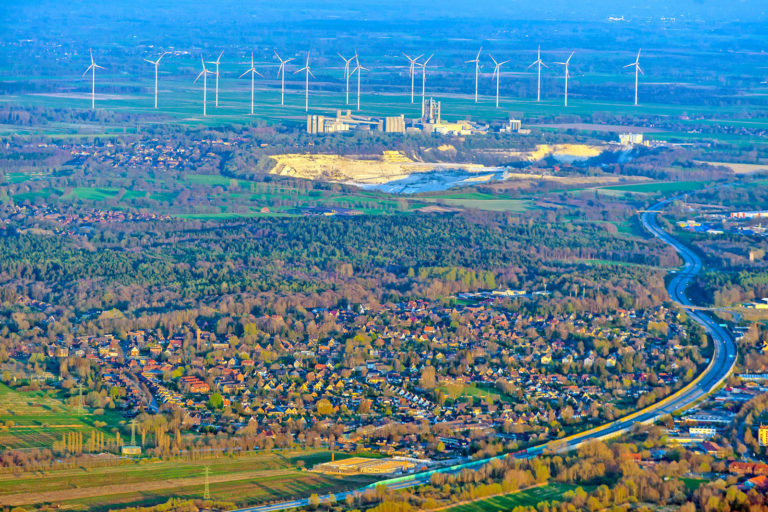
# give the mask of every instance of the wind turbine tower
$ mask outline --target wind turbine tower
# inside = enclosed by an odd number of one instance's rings
[[[357,58],[357,53],[355,53],[355,56],[348,59],[344,57],[341,53],[338,53],[339,57],[345,62],[344,71],[344,75],[346,82],[346,104],[349,105],[349,80],[351,75],[354,71],[350,72],[350,66],[351,62]],[[357,64],[359,65],[359,61]]]
[[[158,104],[157,100],[158,94],[158,72],[159,64],[162,58],[170,52],[165,52],[160,55],[156,61],[154,61],[147,59],[143,59],[154,66],[155,74],[154,99],[154,109],[158,109]]]
[[[497,62],[491,54],[490,57],[494,64],[494,69],[492,77],[496,79],[496,100],[495,105],[497,109],[499,106],[499,86],[500,82],[501,66],[509,62],[509,60],[500,62]]]
[[[215,74],[216,78],[215,83],[215,106],[218,107],[219,105],[219,70],[220,60],[223,54],[223,50],[215,61],[208,63],[215,64],[216,68]]]
[[[278,73],[278,77],[281,78],[281,106],[284,106],[285,84],[285,68],[286,64],[294,59],[292,58],[283,60],[275,50],[275,55],[280,62]]]
[[[414,96],[415,66],[418,65],[418,60],[424,55],[420,55],[414,58],[412,58],[406,54],[402,54],[409,60],[409,72],[411,79],[411,103],[414,104]]]
[[[477,54],[475,59],[466,61],[464,62],[469,63],[475,63],[475,103],[478,103],[478,88],[480,65],[480,57],[482,50],[482,46]]]
[[[540,102],[541,98],[541,70],[542,66],[547,67],[542,60],[541,57],[540,44],[537,51],[537,60],[531,64],[528,68],[529,69],[534,66],[537,66],[537,102]]]
[[[263,78],[263,76],[255,69],[253,53],[252,54],[251,61],[251,65],[249,69],[244,72],[240,77],[241,78],[246,75],[250,73],[251,75],[251,103],[250,114],[253,115],[254,113],[254,97],[255,75],[258,75]]]
[[[639,74],[645,74],[642,70],[639,65],[639,60],[641,52],[641,48],[638,52],[636,59],[633,63],[624,66],[624,68],[635,67],[635,77],[634,100],[634,105],[637,106],[638,104],[638,92]]]
[[[564,80],[565,87],[564,90],[565,94],[564,95],[564,106],[567,107],[568,105],[568,89],[569,71],[569,67],[570,61],[573,56],[575,52],[571,52],[570,56],[568,58],[565,62],[556,62],[555,64],[563,65],[565,67]]]
[[[360,96],[361,78],[361,74],[362,70],[368,71],[368,68],[361,66],[358,59],[356,53],[355,59],[357,63],[355,68],[351,73],[357,73],[357,110],[360,111]]]
[[[214,74],[213,72],[208,70],[205,66],[205,62],[203,57],[201,55],[202,70],[197,76],[193,83],[196,83],[198,79],[202,76],[204,80],[203,97],[203,115],[206,116],[207,114],[207,74]]]
[[[426,68],[428,63],[434,55],[430,55],[430,57],[426,59],[425,63],[418,64],[422,69],[422,84],[421,105],[421,109],[422,117],[424,117],[425,107],[425,94],[426,72]]]
[[[85,76],[90,70],[92,74],[92,109],[95,109],[95,71],[98,67],[98,69],[105,69],[105,68],[96,64],[93,58],[92,50],[89,50],[90,54],[90,65],[85,71],[82,76]]]
[[[310,52],[308,50],[305,67],[302,68],[294,72],[294,74],[304,71],[305,73],[305,111],[308,111],[308,107],[309,103],[308,104],[309,92],[309,79],[310,75],[314,78],[316,77],[312,74],[309,63],[310,56]]]

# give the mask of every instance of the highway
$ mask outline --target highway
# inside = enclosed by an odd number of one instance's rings
[[[676,250],[685,263],[673,276],[668,285],[668,296],[682,307],[691,306],[686,313],[706,330],[714,344],[713,356],[705,370],[688,385],[672,395],[650,406],[610,423],[567,437],[512,454],[474,461],[449,467],[382,481],[375,485],[385,485],[392,490],[416,486],[428,482],[434,472],[456,472],[466,468],[478,467],[492,460],[508,456],[528,458],[550,451],[569,451],[588,441],[609,439],[630,430],[633,425],[651,423],[664,416],[689,407],[717,388],[731,373],[736,361],[736,346],[732,335],[704,310],[695,309],[685,294],[686,289],[691,281],[702,269],[701,259],[690,249],[662,229],[657,222],[657,214],[676,198],[671,198],[657,204],[641,214],[641,220],[646,230]],[[232,512],[269,512],[299,507],[308,505],[308,498],[240,509]],[[333,495],[337,501],[344,500],[347,495],[365,491],[372,486]],[[329,500],[330,495],[320,496],[321,501]]]

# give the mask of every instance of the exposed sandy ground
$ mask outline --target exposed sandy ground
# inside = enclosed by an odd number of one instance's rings
[[[536,149],[531,151],[520,151],[500,149],[481,150],[483,153],[514,158],[535,162],[551,155],[557,157],[569,157],[572,159],[585,159],[597,156],[610,148],[608,146],[575,144],[560,144],[552,145],[542,144],[536,146]]]
[[[94,487],[73,488],[35,493],[23,493],[0,496],[0,505],[9,506],[17,506],[49,502],[56,503],[68,500],[79,499],[147,491],[152,491],[189,486],[204,485],[205,477],[170,479],[140,482],[129,484],[118,484]],[[232,473],[221,475],[212,475],[208,478],[210,483],[226,482],[283,475],[289,475],[295,473],[294,471],[279,470],[260,470],[256,471]]]
[[[316,180],[320,179],[332,181],[365,185],[383,184],[406,178],[412,174],[444,169],[461,170],[479,175],[476,181],[487,181],[492,173],[500,169],[469,163],[438,163],[418,162],[397,151],[385,151],[377,158],[365,158],[327,154],[285,154],[271,156],[276,163],[269,173],[278,175]],[[595,146],[576,144],[548,145],[538,145],[535,151],[493,151],[493,153],[532,161],[537,161],[552,155],[556,157],[587,158],[599,156],[608,146]],[[445,152],[456,151],[452,146],[439,146],[438,150]],[[519,176],[530,180],[530,175]]]
[[[293,154],[275,155],[271,158],[277,163],[269,173],[285,176],[362,184],[381,184],[406,178],[412,174],[442,169],[458,169],[473,173],[492,173],[495,169],[477,164],[415,162],[398,151],[385,151],[378,159],[361,159],[353,157],[325,154]]]
[[[722,166],[731,169],[735,174],[740,175],[753,174],[762,171],[768,171],[768,164],[751,164],[739,163],[723,162],[705,161],[704,163],[715,166]]]

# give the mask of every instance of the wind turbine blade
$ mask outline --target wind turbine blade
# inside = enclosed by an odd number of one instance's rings
[[[479,60],[479,58],[481,54],[483,48],[481,46],[478,52],[475,60]]]
[[[237,78],[241,78],[254,70],[250,69],[246,71]]]
[[[89,49],[90,58],[91,62],[92,65],[94,62],[92,51],[92,49]]]
[[[193,82],[194,85],[199,79],[202,76],[207,72],[204,70],[199,73]]]
[[[148,59],[144,58],[143,60],[151,64],[156,65],[156,62],[154,61],[152,61]]]
[[[633,63],[623,66],[623,68],[626,68],[638,65],[635,63],[637,62],[633,62]]]
[[[223,49],[220,54],[216,60],[217,61],[215,61],[218,65],[223,54]]]
[[[264,78],[264,76],[259,72],[254,69],[253,72],[262,78]]]
[[[504,61],[500,63],[499,62],[499,66],[500,66],[509,62],[511,61],[509,60],[505,60],[507,61]]]
[[[423,65],[425,67],[427,64],[431,59],[434,55],[430,55],[430,57],[426,59],[426,60]]]
[[[645,74],[641,67],[638,64],[637,69],[640,73],[640,74],[644,75]]]
[[[313,77],[314,78],[316,78],[314,74],[311,72],[312,71],[308,69],[307,71],[309,75]]]
[[[82,75],[83,76],[84,76],[92,69],[93,65],[93,64],[87,68]]]
[[[534,62],[526,68],[529,69],[538,64],[540,63],[537,61],[535,62]]]
[[[572,51],[566,62],[569,63],[575,52],[576,51]]]
[[[490,59],[493,61],[494,65],[498,66],[498,62],[495,59],[490,53],[489,55]]]
[[[96,64],[93,64],[93,68],[94,67],[98,69],[106,69],[106,68]]]
[[[282,60],[278,53],[274,49],[274,53],[277,58],[282,62]]]

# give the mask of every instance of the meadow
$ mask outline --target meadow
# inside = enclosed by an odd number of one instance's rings
[[[51,448],[54,441],[60,441],[64,433],[71,432],[83,432],[83,437],[87,439],[91,431],[98,430],[104,432],[105,438],[113,438],[112,428],[118,425],[121,420],[120,415],[114,411],[106,410],[101,414],[96,414],[87,410],[81,411],[67,404],[61,394],[53,391],[18,391],[0,383],[0,422],[5,426],[0,429],[0,447],[8,448]]]
[[[576,489],[577,485],[558,483],[553,483],[545,485],[531,488],[513,493],[480,500],[452,507],[447,510],[450,512],[497,512],[501,510],[511,510],[516,507],[520,506],[527,507],[536,507],[541,501],[547,501],[560,500],[565,492]]]
[[[44,126],[28,127],[0,125],[0,134],[25,134],[74,135],[135,133],[143,123],[151,124],[159,122],[196,126],[246,125],[260,122],[305,125],[306,117],[303,79],[289,71],[286,77],[285,106],[280,106],[280,85],[273,62],[261,62],[261,70],[266,78],[256,78],[254,103],[255,115],[250,115],[250,80],[236,78],[236,73],[244,64],[230,61],[223,63],[219,87],[219,107],[214,104],[213,78],[208,79],[208,116],[203,116],[203,89],[202,82],[192,83],[199,70],[194,63],[174,64],[170,59],[160,73],[158,109],[153,108],[153,83],[149,73],[127,80],[123,74],[116,75],[107,71],[97,78],[96,110],[155,116],[135,123],[50,123]],[[704,121],[687,119],[692,106],[653,103],[653,97],[634,107],[628,95],[626,103],[582,98],[573,91],[567,108],[563,106],[561,87],[553,85],[540,103],[533,96],[501,95],[498,109],[487,76],[481,77],[481,92],[477,104],[472,93],[441,92],[439,87],[449,71],[460,76],[469,73],[468,69],[435,69],[427,74],[426,96],[441,100],[443,116],[446,120],[471,119],[481,122],[499,121],[514,117],[526,120],[559,116],[590,116],[603,113],[630,118],[637,115],[675,117],[682,126],[699,124]],[[362,77],[360,114],[378,116],[405,114],[406,119],[420,117],[420,87],[412,104],[406,66],[396,61],[391,65]],[[342,69],[335,62],[325,69],[314,68],[318,78],[310,83],[309,114],[335,115],[337,109],[356,109],[356,90],[351,91],[350,104],[346,104]],[[15,105],[85,109],[90,108],[90,82],[73,75],[57,78],[67,92],[45,93],[21,93],[3,98],[4,103]],[[717,127],[768,128],[768,119],[737,119],[744,112],[741,106],[695,106],[698,116],[715,118]],[[747,137],[743,135],[690,133],[682,131],[652,134],[655,139],[689,141],[712,139],[748,144],[763,144],[767,142],[763,137]],[[503,81],[534,84],[535,73],[525,72],[506,75]],[[585,80],[584,86],[612,83],[616,76],[598,75]],[[39,89],[35,84],[45,80],[29,77],[30,89]],[[104,94],[103,90],[128,90],[122,94]],[[548,80],[559,83],[557,77],[549,75]]]

